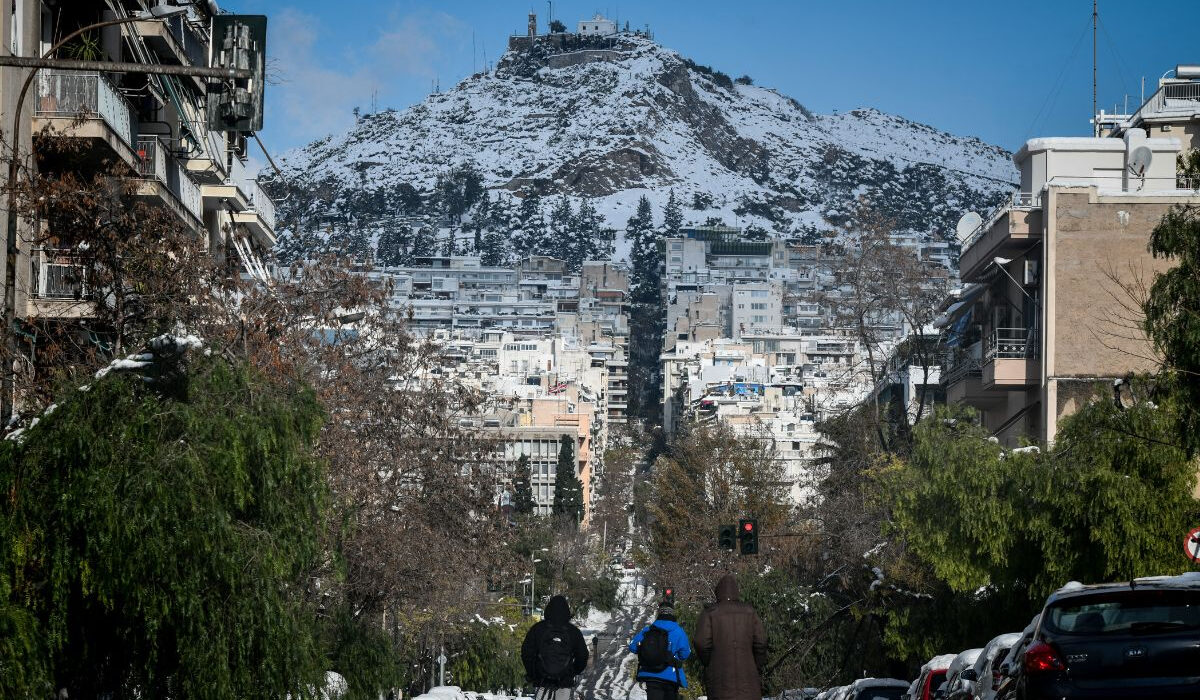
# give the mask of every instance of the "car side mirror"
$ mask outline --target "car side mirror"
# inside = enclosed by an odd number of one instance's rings
[[[974,669],[966,669],[961,672],[960,677],[963,680],[971,682],[974,682],[978,680],[978,675]]]

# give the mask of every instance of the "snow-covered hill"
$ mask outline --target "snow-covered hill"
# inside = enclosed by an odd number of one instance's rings
[[[1015,174],[1008,152],[973,138],[959,137],[869,108],[828,116],[814,116],[797,101],[768,88],[735,83],[722,73],[694,63],[644,37],[624,35],[609,49],[551,45],[550,39],[507,54],[494,71],[475,76],[406,110],[364,115],[352,130],[317,141],[282,157],[284,171],[302,193],[281,206],[287,221],[355,222],[359,227],[403,213],[417,214],[416,194],[426,195],[456,166],[474,165],[492,194],[559,193],[590,199],[610,227],[622,230],[642,194],[650,198],[658,218],[671,189],[684,205],[684,221],[700,224],[710,219],[792,235],[814,235],[834,229],[864,201],[892,217],[901,229],[940,236],[947,234],[963,211],[990,207],[1014,186]]]

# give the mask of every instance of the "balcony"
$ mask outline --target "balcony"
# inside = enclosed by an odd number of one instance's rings
[[[998,328],[993,331],[984,352],[984,361],[982,369],[982,382],[985,389],[996,388],[1019,389],[1040,384],[1040,356],[1039,335],[1036,329],[1016,328]]]
[[[203,221],[203,206],[199,187],[188,177],[184,168],[173,158],[169,156],[167,145],[155,136],[142,136],[138,138],[136,153],[138,157],[136,168],[138,175],[138,196],[161,204],[172,211],[182,220],[194,229],[200,229]]]
[[[1041,194],[1013,193],[1009,203],[997,210],[982,223],[963,245],[960,261],[960,274],[962,281],[975,282],[996,257],[1011,257],[1027,247],[1030,241],[1040,238],[1042,234]]]
[[[136,167],[138,162],[133,146],[136,131],[134,111],[125,99],[107,79],[97,73],[62,72],[45,70],[38,75],[33,127],[35,133],[47,126],[64,135],[91,141],[93,146],[90,156],[103,159],[114,154],[131,167]]]
[[[1154,121],[1158,119],[1190,119],[1200,111],[1200,82],[1187,80],[1165,82],[1132,116],[1127,123],[1130,127],[1148,121]]]
[[[225,133],[217,131],[208,131],[203,133],[193,155],[189,156],[185,162],[187,172],[198,182],[204,186],[213,185],[220,185],[225,182],[228,175],[226,161],[228,149],[228,140]],[[210,196],[201,189],[204,197]]]
[[[251,233],[258,244],[265,249],[273,247],[275,240],[276,211],[273,203],[254,178],[251,177],[244,164],[239,158],[233,157],[228,178],[218,184],[206,184],[202,186],[202,196],[209,201],[206,207],[212,209],[231,209],[234,221],[245,226]]]
[[[85,260],[74,251],[42,248],[33,250],[30,255],[31,269],[29,295],[26,315],[30,317],[59,318],[77,318],[94,316],[94,307],[86,281]]]

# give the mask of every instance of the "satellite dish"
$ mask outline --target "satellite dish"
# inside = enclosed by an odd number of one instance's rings
[[[962,216],[958,222],[956,228],[956,236],[960,244],[965,243],[966,241],[982,223],[982,218],[977,212],[969,211]]]
[[[1152,151],[1147,146],[1139,146],[1130,153],[1127,167],[1130,173],[1138,177],[1144,177],[1146,172],[1152,161],[1153,157]]]

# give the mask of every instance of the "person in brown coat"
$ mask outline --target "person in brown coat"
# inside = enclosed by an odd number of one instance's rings
[[[700,616],[693,641],[697,653],[705,667],[705,689],[709,700],[761,700],[761,673],[767,661],[767,636],[762,623],[751,605],[740,601],[736,578],[731,574],[725,574],[716,585],[716,603],[705,608]]]

